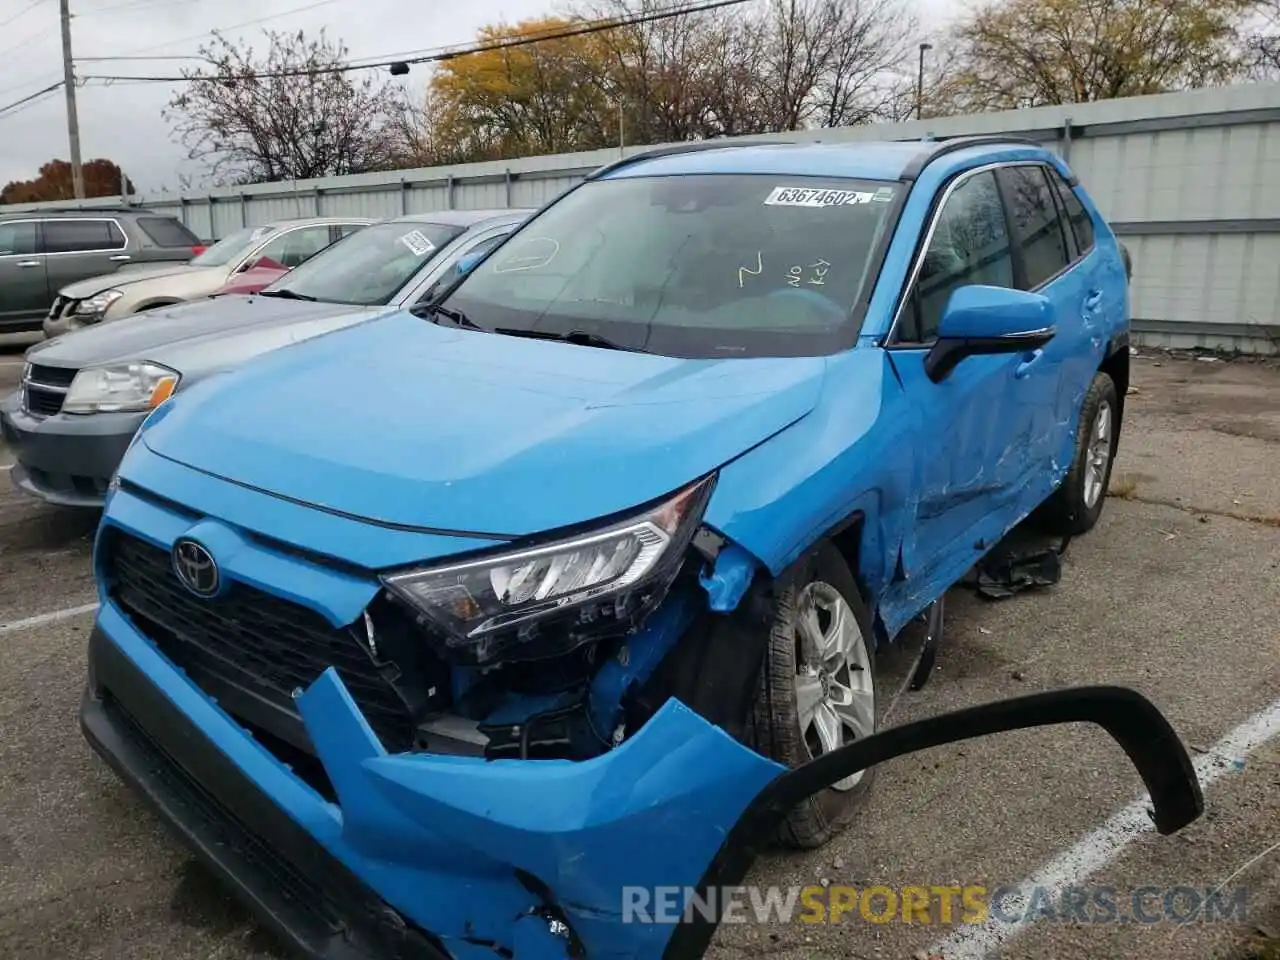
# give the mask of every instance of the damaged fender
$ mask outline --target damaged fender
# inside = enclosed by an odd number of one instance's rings
[[[883,731],[790,771],[752,751],[675,700],[668,701],[644,727],[612,752],[584,762],[498,760],[418,754],[388,756],[331,667],[296,702],[338,796],[344,841],[353,852],[392,867],[413,882],[381,885],[380,893],[459,955],[474,956],[479,941],[516,960],[578,957],[689,960],[703,955],[720,917],[692,909],[677,923],[623,921],[625,888],[673,887],[702,893],[704,903],[709,888],[738,885],[787,812],[801,800],[854,773],[905,753],[1007,730],[1072,722],[1095,722],[1120,743],[1150,792],[1156,828],[1167,835],[1199,817],[1204,801],[1189,756],[1166,719],[1149,701],[1127,688],[1101,687],[1064,690],[983,705]]]

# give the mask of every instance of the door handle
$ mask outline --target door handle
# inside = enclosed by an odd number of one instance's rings
[[[1044,353],[1043,349],[1036,349],[1026,356],[1024,360],[1018,364],[1014,372],[1015,378],[1021,379],[1029,376],[1033,369]]]
[[[112,256],[108,259],[112,262],[119,262],[128,261],[132,258],[127,254],[118,255]]]
[[[1096,290],[1089,292],[1084,301],[1084,308],[1091,310],[1096,308],[1101,304],[1103,293]]]
[[[16,266],[20,268],[31,268],[41,266],[41,261],[37,260],[24,260],[16,262]]]

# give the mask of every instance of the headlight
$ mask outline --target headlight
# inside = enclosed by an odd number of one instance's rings
[[[62,408],[63,413],[84,414],[104,412],[136,412],[150,410],[158,406],[171,396],[181,378],[178,372],[151,362],[135,362],[126,364],[83,369],[77,373],[69,389]]]
[[[109,289],[101,292],[92,297],[82,301],[77,306],[74,313],[78,316],[104,315],[110,307],[113,304],[123,296],[123,292],[117,289]]]
[[[478,664],[497,659],[512,646],[530,644],[553,618],[559,633],[550,646],[538,643],[538,656],[555,655],[623,622],[625,617],[641,612],[662,596],[675,575],[704,508],[713,483],[711,476],[685,488],[660,504],[604,528],[543,545],[490,556],[468,562],[387,575],[382,580],[391,594],[410,605],[442,632],[443,652],[452,660]]]

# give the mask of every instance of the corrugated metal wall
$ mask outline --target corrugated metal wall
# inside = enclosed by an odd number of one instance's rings
[[[1258,85],[911,122],[772,135],[771,139],[838,141],[878,139],[907,140],[981,133],[1011,134],[1043,142],[1066,158],[1129,247],[1134,259],[1133,317],[1138,343],[1178,347],[1202,346],[1253,353],[1280,353],[1280,84]],[[619,157],[619,149],[219,190],[201,195],[156,197],[144,205],[179,217],[205,239],[218,238],[245,225],[315,214],[385,217],[450,208],[469,209],[540,206],[602,164]],[[9,210],[78,206],[73,203],[5,207]],[[82,202],[81,207],[112,205],[108,200]]]

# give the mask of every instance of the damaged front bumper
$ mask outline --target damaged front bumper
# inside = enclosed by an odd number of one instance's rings
[[[123,778],[137,787],[193,848],[274,931],[305,956],[330,958],[555,958],[694,958],[703,955],[717,920],[696,910],[678,923],[623,922],[625,889],[735,887],[795,802],[858,770],[914,750],[1009,729],[1065,722],[1098,722],[1122,744],[1150,790],[1157,828],[1170,833],[1199,816],[1203,803],[1188,754],[1158,710],[1134,692],[1113,688],[1062,691],[983,706],[885,731],[791,771],[753,752],[676,701],[670,701],[636,734],[610,753],[583,762],[499,760],[420,754],[386,755],[332,668],[296,700],[338,801],[328,802],[261,746],[178,671],[109,603],[103,606],[90,643],[90,676],[81,716],[86,738]]]

